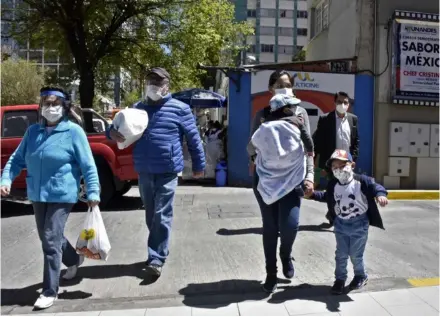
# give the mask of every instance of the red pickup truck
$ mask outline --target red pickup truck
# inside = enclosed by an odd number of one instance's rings
[[[134,169],[132,157],[132,147],[123,150],[119,150],[114,142],[107,140],[105,134],[105,130],[109,124],[106,119],[91,109],[87,109],[75,108],[75,115],[70,117],[71,120],[84,128],[98,169],[101,187],[101,207],[105,208],[114,197],[123,195],[129,191],[133,183],[137,181],[137,175]],[[38,105],[15,105],[13,106],[4,106],[0,108],[1,128],[1,168],[3,169],[9,158],[18,146],[28,127],[38,122]],[[16,179],[12,185],[11,192],[12,196],[25,197],[26,183],[25,181],[26,173],[25,169]],[[85,188],[82,180],[80,191],[80,201],[85,202],[87,199]]]

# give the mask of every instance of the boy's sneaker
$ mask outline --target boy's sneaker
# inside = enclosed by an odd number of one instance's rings
[[[275,274],[268,274],[266,278],[266,280],[262,287],[265,292],[269,293],[273,293],[277,288],[277,275]]]
[[[335,295],[340,295],[344,293],[345,285],[345,281],[341,280],[336,280],[334,283],[333,287],[331,289],[331,293]]]
[[[368,276],[355,276],[351,282],[350,281],[349,288],[351,290],[356,290],[361,288],[367,284],[368,280]]]
[[[147,265],[147,271],[152,275],[158,277],[160,277],[162,272],[162,266],[159,265],[155,263],[151,263]]]
[[[293,278],[294,274],[294,268],[292,260],[292,258],[284,258],[286,259],[281,259],[283,269],[283,273],[285,277],[289,279]]]
[[[37,300],[34,305],[34,308],[39,310],[48,308],[52,306],[57,299],[57,296],[48,296],[48,297],[41,294]]]
[[[76,277],[77,271],[78,271],[78,267],[82,265],[84,261],[84,256],[80,255],[79,258],[78,264],[67,268],[66,272],[63,277],[64,280],[70,280]]]

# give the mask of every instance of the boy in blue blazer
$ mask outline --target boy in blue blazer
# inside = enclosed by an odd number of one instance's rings
[[[349,285],[350,290],[359,289],[368,283],[368,278],[364,264],[364,253],[368,237],[369,225],[384,229],[383,223],[376,202],[383,207],[388,204],[387,191],[382,185],[375,183],[374,179],[365,175],[358,175],[353,172],[354,164],[351,154],[344,150],[336,149],[326,163],[332,171],[334,177],[328,182],[326,191],[316,191],[312,194],[311,199],[322,202],[326,202],[334,224],[334,231],[336,239],[336,251],[335,256],[336,264],[334,285],[331,290],[333,294],[340,294],[344,292],[347,275],[347,264],[349,256],[353,265],[354,271],[354,278]]]

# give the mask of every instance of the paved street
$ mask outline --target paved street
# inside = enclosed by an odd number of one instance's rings
[[[112,245],[112,250],[108,262],[102,262],[87,260],[79,270],[77,279],[61,286],[60,299],[47,313],[131,309],[139,309],[182,306],[219,308],[255,300],[267,300],[260,290],[260,284],[264,276],[264,259],[261,240],[261,220],[251,189],[225,189],[189,186],[183,186],[178,188],[170,256],[162,276],[158,281],[147,280],[143,270],[146,253],[146,243],[147,231],[137,189],[132,190],[109,210],[102,212]],[[439,276],[439,216],[438,201],[391,201],[388,207],[382,210],[386,232],[372,227],[366,254],[366,263],[371,281],[364,291],[378,291],[409,288],[408,278],[420,279]],[[2,314],[31,314],[33,304],[41,287],[42,273],[42,254],[30,206],[5,202],[2,206],[2,248],[1,253],[2,277]],[[326,296],[333,279],[335,242],[332,231],[321,226],[326,209],[324,204],[305,201],[301,211],[301,228],[294,249],[296,277],[291,283],[282,279],[279,291],[268,302],[281,303],[299,297]],[[74,244],[85,216],[81,210],[71,214],[66,230],[66,235]]]

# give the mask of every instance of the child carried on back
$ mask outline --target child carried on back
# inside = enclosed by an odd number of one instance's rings
[[[303,118],[295,114],[296,107],[301,101],[293,96],[293,94],[277,94],[270,101],[271,112],[253,135],[247,149],[249,154],[253,159],[256,165],[256,171],[259,177],[258,190],[266,204],[272,204],[280,199],[302,184],[305,174],[306,157],[305,153],[307,153],[307,159],[313,160],[313,141],[304,124]]]

